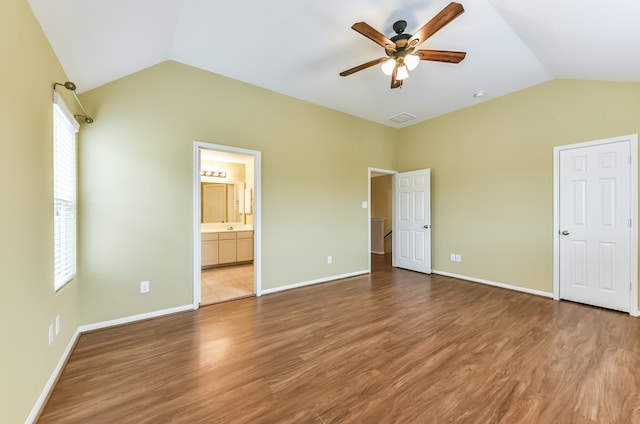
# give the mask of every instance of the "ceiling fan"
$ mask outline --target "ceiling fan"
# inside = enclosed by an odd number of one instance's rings
[[[415,69],[421,60],[455,63],[462,61],[466,57],[466,52],[434,50],[415,50],[418,46],[465,11],[460,3],[451,2],[433,18],[428,22],[413,35],[404,33],[407,23],[403,19],[393,23],[393,29],[396,33],[394,37],[388,38],[365,22],[355,23],[351,28],[383,47],[387,56],[379,58],[341,72],[339,76],[347,76],[376,65],[381,64],[384,73],[391,76],[391,89],[401,87],[404,79],[409,76],[408,71]]]

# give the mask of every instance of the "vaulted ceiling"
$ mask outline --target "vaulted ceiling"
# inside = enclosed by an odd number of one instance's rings
[[[412,34],[450,2],[445,0],[329,0],[309,2],[294,0],[109,0],[28,0],[45,33],[70,79],[77,84],[80,93],[170,59],[369,120],[396,127],[403,127],[555,78],[640,82],[640,0],[459,0],[466,10],[463,14],[422,44],[420,48],[467,51],[467,57],[459,64],[422,62],[400,89],[390,90],[388,77],[376,66],[346,77],[340,77],[338,72],[385,55],[382,48],[349,28],[354,22],[365,21],[388,37],[394,35],[392,24],[399,19],[407,21],[407,32]],[[404,123],[393,122],[389,119],[403,112],[416,117]],[[479,91],[486,93],[483,97],[473,97]]]

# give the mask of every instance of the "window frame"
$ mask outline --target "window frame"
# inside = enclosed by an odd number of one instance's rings
[[[52,146],[53,188],[54,253],[54,291],[58,291],[75,278],[76,274],[77,238],[77,134],[79,130],[79,125],[59,94],[54,91],[53,102]]]

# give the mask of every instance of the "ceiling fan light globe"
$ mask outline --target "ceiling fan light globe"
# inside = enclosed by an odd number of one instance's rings
[[[418,65],[420,63],[420,59],[418,56],[411,54],[405,56],[404,61],[404,62],[406,66],[409,71],[413,71]]]
[[[390,76],[393,72],[394,67],[395,69],[396,63],[395,59],[391,58],[386,61],[382,63],[381,68],[384,74],[388,76]]]
[[[401,81],[409,77],[408,71],[406,66],[400,66],[399,68],[398,66],[397,72],[396,79],[400,81]]]

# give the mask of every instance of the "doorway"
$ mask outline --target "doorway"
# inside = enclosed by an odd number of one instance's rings
[[[637,254],[637,135],[634,135],[556,147],[554,153],[554,299],[563,299],[638,315]]]
[[[261,209],[260,194],[260,152],[232,147],[195,141],[193,159],[194,168],[193,182],[194,216],[193,234],[194,246],[194,308],[244,297],[261,295],[260,254],[261,227],[260,214]]]
[[[368,217],[369,225],[369,261],[368,268],[371,273],[372,255],[376,255],[376,260],[382,258],[383,261],[391,263],[393,252],[393,210],[394,206],[393,197],[393,178],[397,171],[373,168],[369,168],[368,172],[369,182]]]

